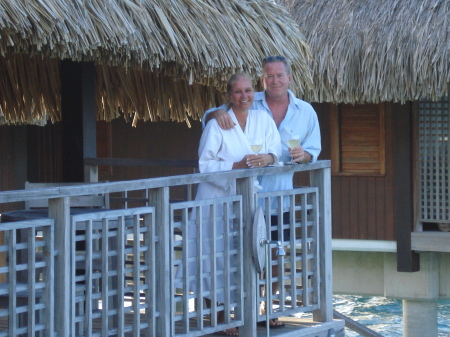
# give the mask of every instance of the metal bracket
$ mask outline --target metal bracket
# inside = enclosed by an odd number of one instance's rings
[[[261,207],[257,207],[254,217],[253,226],[253,255],[257,271],[257,272],[261,274],[265,266],[266,261],[265,260],[265,247],[260,244],[262,238],[265,238],[267,234],[266,231],[266,224],[263,211]]]

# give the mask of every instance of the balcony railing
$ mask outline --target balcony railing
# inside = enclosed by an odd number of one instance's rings
[[[256,336],[257,321],[266,320],[266,314],[260,314],[259,308],[269,293],[272,305],[268,315],[273,318],[311,311],[315,322],[332,322],[331,249],[331,216],[330,161],[320,161],[313,164],[202,174],[192,174],[139,180],[86,184],[38,189],[0,192],[0,204],[48,199],[48,219],[0,223],[4,239],[0,249],[2,259],[0,296],[6,310],[0,310],[0,320],[8,320],[8,324],[0,324],[0,335],[16,335],[27,330],[47,336],[140,336],[201,336],[237,326],[241,336]],[[172,200],[176,188],[219,179],[236,179],[237,193],[233,196],[203,200]],[[267,193],[254,193],[254,176],[287,172],[310,171],[311,186]],[[275,215],[280,220],[285,212],[288,219],[278,225],[279,239],[288,254],[267,261],[261,253],[261,236],[271,239],[270,227],[266,226]],[[70,197],[104,194],[110,195],[112,209],[74,211],[70,206]],[[280,292],[265,291],[265,285],[279,282]],[[264,215],[262,227],[255,215],[259,205]],[[257,263],[265,263],[268,273],[258,273]],[[205,226],[209,226],[210,236],[201,235]],[[273,275],[270,266],[278,266],[279,274]],[[226,313],[224,321],[216,319],[219,312]],[[122,195],[127,195],[126,202],[119,202]],[[289,239],[283,236],[287,229],[290,233]],[[210,305],[205,305],[204,297],[210,299]]]

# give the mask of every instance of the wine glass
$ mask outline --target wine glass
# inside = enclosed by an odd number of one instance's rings
[[[250,146],[252,150],[255,154],[256,156],[261,151],[263,143],[262,140],[262,138],[251,138],[249,142],[250,142]]]
[[[250,138],[249,140],[250,146],[255,155],[258,155],[262,148],[263,142],[262,138]]]
[[[293,133],[287,141],[287,143],[290,149],[294,148],[300,145],[300,135],[294,134]],[[294,162],[294,158],[292,157],[291,156],[291,161],[285,164],[296,164],[298,163]]]

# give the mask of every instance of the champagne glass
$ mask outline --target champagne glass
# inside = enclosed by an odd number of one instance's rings
[[[294,148],[300,145],[300,135],[294,134],[293,133],[287,141],[287,143],[290,149]],[[291,161],[286,164],[296,164],[298,163],[294,162],[294,158],[292,157],[291,156]]]
[[[250,146],[255,155],[258,155],[262,148],[263,142],[262,138],[250,138],[249,140]]]
[[[262,138],[251,138],[250,141],[250,146],[252,150],[255,154],[256,156],[261,151],[263,143],[262,140]]]

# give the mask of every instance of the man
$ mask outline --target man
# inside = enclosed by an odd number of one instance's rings
[[[289,88],[292,78],[290,65],[284,56],[269,56],[262,61],[262,73],[261,80],[264,90],[263,92],[256,92],[254,96],[254,102],[250,109],[266,111],[274,120],[281,138],[282,146],[282,154],[278,161],[289,162],[292,157],[294,162],[301,163],[308,163],[317,161],[321,148],[321,140],[320,129],[316,113],[310,104],[297,98]],[[293,172],[287,172],[280,174],[262,176],[260,183],[263,188],[261,192],[293,189]],[[218,108],[208,109],[202,121],[204,127],[211,118],[215,118],[222,129],[232,129],[235,125],[224,105]],[[301,144],[293,149],[288,146],[287,142],[293,134],[300,135]],[[279,239],[277,231],[272,231],[272,240],[289,240],[289,232],[285,231]],[[273,328],[284,326],[277,320],[271,320],[270,325]],[[278,216],[271,216],[271,225],[275,227],[278,223]],[[284,213],[283,218],[283,223],[289,223],[289,213]],[[272,276],[276,277],[278,273],[277,265],[272,270]],[[278,290],[278,283],[273,283],[272,289],[275,294]],[[277,209],[275,198],[272,202],[271,208]],[[289,202],[286,197],[284,201],[286,207]]]

